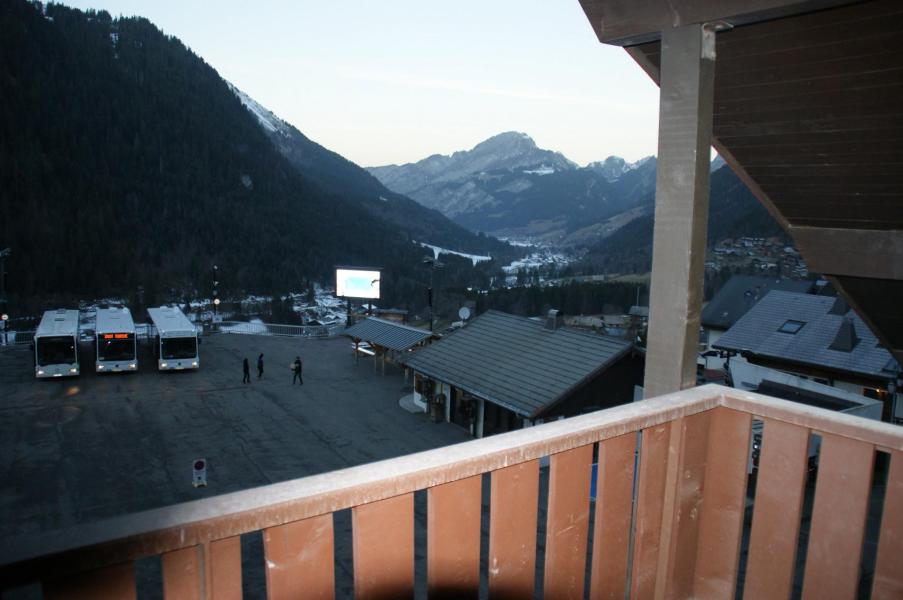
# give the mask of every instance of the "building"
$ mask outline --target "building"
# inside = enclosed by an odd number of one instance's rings
[[[720,337],[714,347],[733,356],[740,355],[751,363],[810,378],[817,382],[885,402],[884,420],[900,416],[894,410],[897,404],[896,381],[900,374],[900,366],[857,314],[848,307],[843,299],[773,290],[754,306],[725,333]]]
[[[730,363],[729,374],[734,388],[745,391],[755,392],[813,407],[880,421],[882,416],[883,402],[814,381],[806,377],[799,376],[749,363],[741,357],[736,357]],[[753,442],[750,454],[749,470],[758,467],[761,454],[764,427],[762,421],[757,420],[752,423],[752,436]],[[810,470],[817,468],[820,439],[812,435],[809,440],[808,458]]]
[[[700,345],[703,355],[701,359],[707,371],[723,370],[725,356],[713,347],[723,333],[729,329],[752,307],[773,290],[806,293],[810,292],[813,286],[812,281],[802,280],[778,279],[772,277],[735,275],[721,288],[705,306],[701,313],[701,322],[703,329],[703,337]]]
[[[632,401],[634,385],[641,383],[642,359],[632,351],[632,343],[592,333],[576,331],[563,327],[557,312],[553,310],[544,322],[491,310],[476,318],[465,327],[405,359],[405,365],[414,372],[416,389],[444,411],[444,419],[470,429],[475,437],[508,431],[541,422],[626,403]]]
[[[408,319],[408,310],[404,309],[390,308],[378,308],[374,310],[376,316],[387,320],[405,323]]]

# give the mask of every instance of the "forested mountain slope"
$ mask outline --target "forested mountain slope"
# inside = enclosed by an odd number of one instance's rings
[[[0,4],[0,247],[10,246],[14,257],[8,262],[10,298],[63,295],[97,297],[109,294],[128,297],[142,288],[148,305],[175,290],[183,296],[206,289],[212,264],[218,264],[223,288],[267,293],[300,288],[313,278],[328,282],[335,264],[357,264],[386,266],[385,289],[420,261],[424,251],[410,241],[427,230],[404,229],[397,220],[369,209],[352,191],[311,179],[285,158],[217,72],[173,37],[166,36],[144,18],[113,19],[105,12],[83,12],[62,6],[7,0]],[[464,251],[481,252],[494,243],[434,217],[430,226],[444,242],[459,241]]]

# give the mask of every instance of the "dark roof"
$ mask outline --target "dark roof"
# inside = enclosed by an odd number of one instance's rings
[[[722,329],[728,329],[770,291],[774,290],[803,293],[810,292],[813,282],[757,276],[735,275],[725,284],[705,307],[701,314],[701,322],[703,326]]]
[[[633,305],[629,311],[629,315],[648,318],[649,314],[649,306],[643,306]]]
[[[420,373],[444,382],[530,418],[534,418],[613,364],[631,349],[631,344],[622,340],[563,328],[547,329],[544,322],[489,310],[458,331],[419,351],[405,361],[407,366]]]
[[[830,314],[836,299],[815,295],[773,291],[752,308],[714,344],[716,348],[873,377],[887,378],[900,369],[888,351],[879,345],[875,336],[855,312],[849,311],[846,315]],[[832,348],[842,327],[850,327],[858,340],[849,351]],[[792,331],[797,327],[785,327],[789,321],[803,323],[796,333],[783,333],[778,330]]]
[[[361,340],[390,349],[401,351],[409,349],[432,335],[430,331],[403,325],[396,322],[373,317],[369,317],[349,327],[343,331],[343,335]]]
[[[900,0],[851,1],[847,0],[767,0],[683,2],[608,0],[580,0],[601,41],[618,41],[655,82],[660,82],[661,42],[638,43],[659,38],[663,29],[693,23],[727,22],[738,26],[722,28],[717,37],[717,66],[713,94],[717,104],[712,123],[712,145],[780,225],[791,235],[809,270],[831,277],[838,293],[850,302],[903,365],[903,322],[899,308],[903,302],[903,179],[900,172],[900,141],[903,137],[899,90],[903,77],[898,54],[887,41],[900,39]],[[643,33],[624,30],[638,24]]]
[[[848,400],[818,392],[764,379],[756,389],[758,393],[781,399],[793,401],[824,409],[840,411],[849,409],[860,405]]]

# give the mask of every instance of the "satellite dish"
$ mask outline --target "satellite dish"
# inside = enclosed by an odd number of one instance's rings
[[[466,321],[471,315],[471,312],[469,308],[465,306],[466,307],[461,307],[458,312],[458,315],[461,319]]]

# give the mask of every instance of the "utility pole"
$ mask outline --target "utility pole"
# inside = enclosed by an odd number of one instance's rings
[[[6,278],[5,259],[11,255],[11,248],[6,248],[0,251],[0,333],[2,333],[2,341],[3,345],[7,345],[7,334],[6,329],[9,318],[7,302],[6,287]]]
[[[213,302],[212,300],[214,316],[218,315],[218,305],[220,304],[220,300],[218,297],[218,266],[213,264],[213,285],[212,290]]]
[[[430,257],[425,257],[422,262],[430,266],[430,279],[427,296],[430,318],[429,328],[432,333],[434,329],[433,291],[434,273],[436,269],[440,269],[444,267],[444,265],[434,258]]]

